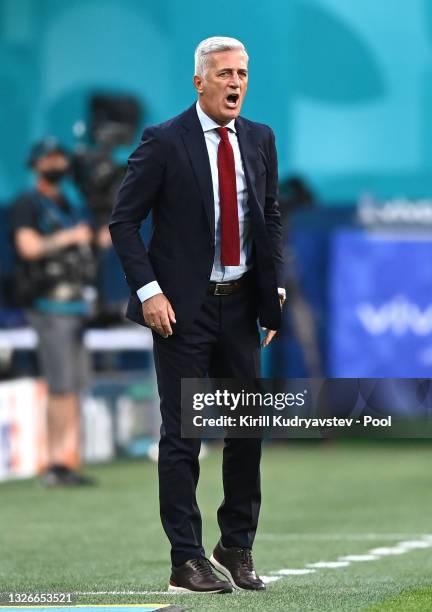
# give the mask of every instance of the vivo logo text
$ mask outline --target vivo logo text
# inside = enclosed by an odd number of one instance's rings
[[[360,303],[356,309],[356,313],[364,328],[372,335],[380,335],[386,333],[390,333],[396,336],[402,336],[410,333],[420,336],[425,336],[431,334],[432,330],[432,303],[423,309],[416,304],[411,302],[405,297],[401,295],[397,295],[389,301],[377,306],[367,302]]]

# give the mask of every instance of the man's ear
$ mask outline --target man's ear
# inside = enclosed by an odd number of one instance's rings
[[[195,75],[193,78],[193,83],[196,90],[198,94],[202,94],[203,92],[203,80],[201,76]]]

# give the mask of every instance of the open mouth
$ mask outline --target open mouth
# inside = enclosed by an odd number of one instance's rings
[[[233,94],[229,94],[226,98],[226,103],[228,107],[232,108],[236,108],[239,98],[239,94],[235,93],[231,93]]]

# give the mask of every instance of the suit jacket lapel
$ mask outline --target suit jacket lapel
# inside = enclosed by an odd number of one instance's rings
[[[203,131],[197,115],[195,105],[194,105],[185,113],[185,119],[183,123],[185,130],[182,136],[203,200],[205,210],[211,234],[214,242],[215,222],[214,205],[213,186],[209,159]]]

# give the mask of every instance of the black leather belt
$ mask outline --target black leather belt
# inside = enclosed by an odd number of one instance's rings
[[[239,279],[231,281],[223,282],[209,282],[208,292],[206,292],[210,295],[221,296],[233,295],[232,294],[236,293],[245,287],[247,283],[247,280],[244,276]]]

